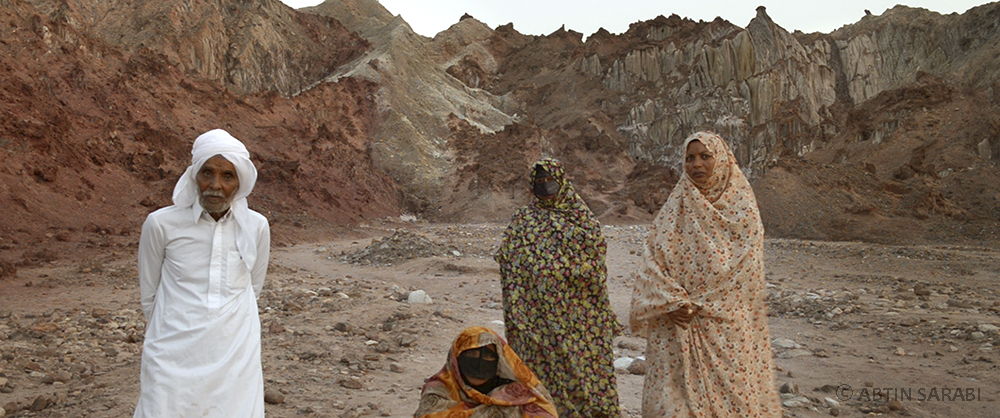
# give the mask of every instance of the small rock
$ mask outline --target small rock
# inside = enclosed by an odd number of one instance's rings
[[[416,345],[418,339],[417,335],[413,334],[406,334],[401,336],[399,340],[399,345],[403,347],[410,347]]]
[[[641,345],[638,342],[623,340],[618,342],[618,347],[621,348],[634,351],[637,351],[641,349]]]
[[[338,322],[334,325],[334,329],[341,332],[348,332],[354,329],[354,326],[348,323],[342,322]]]
[[[789,339],[783,338],[779,338],[772,341],[772,346],[782,349],[797,349],[802,347],[795,342]]]
[[[982,332],[976,331],[971,333],[970,333],[968,337],[967,336],[968,340],[975,341],[981,340],[985,338],[986,337],[984,333]]]
[[[985,334],[994,334],[1000,331],[1000,327],[990,324],[979,324],[977,328],[978,328],[979,332],[981,332]]]
[[[36,412],[43,410],[49,406],[49,399],[43,395],[38,395],[34,400],[30,408],[31,411]]]
[[[281,404],[285,402],[285,395],[279,391],[273,389],[269,389],[265,391],[264,397],[264,401],[269,404]]]
[[[947,306],[963,309],[973,308],[973,304],[967,301],[961,301],[957,299],[950,299],[946,301]]]
[[[347,378],[339,381],[339,383],[342,387],[350,389],[363,389],[363,384],[359,379],[355,378]]]
[[[828,397],[827,396],[824,400],[826,404],[829,408],[829,412],[831,416],[840,416],[840,403]]]
[[[898,347],[895,351],[895,355],[900,356],[905,356],[906,354],[906,352],[904,348],[902,347]]]
[[[799,389],[797,385],[791,382],[785,382],[779,389],[779,393],[789,393],[793,394],[795,393],[799,393]]]
[[[643,359],[635,359],[627,368],[628,372],[634,375],[645,375],[647,371],[648,367],[647,362]]]
[[[888,402],[888,406],[890,410],[895,411],[902,410],[903,408],[902,402],[896,399],[893,399]]]
[[[616,371],[627,371],[628,367],[636,360],[630,357],[623,357],[614,360],[613,365]]]
[[[398,373],[403,373],[404,371],[403,367],[398,363],[394,362],[392,363],[391,363],[389,367],[391,372]]]
[[[778,358],[787,359],[803,356],[810,356],[814,354],[811,351],[803,349],[792,349],[794,350],[789,350],[778,354],[777,356]]]
[[[42,378],[42,383],[47,384],[51,384],[57,382],[66,384],[72,378],[72,374],[66,371],[49,374]]]
[[[413,305],[418,305],[431,304],[434,302],[429,295],[427,295],[425,291],[421,290],[417,290],[410,293],[407,298],[407,303]]]
[[[908,327],[914,326],[920,323],[920,319],[915,317],[909,317],[902,319],[899,323],[901,324],[900,325]]]

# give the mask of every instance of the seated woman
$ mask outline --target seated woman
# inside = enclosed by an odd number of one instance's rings
[[[454,418],[505,417],[529,418],[533,417],[556,418],[557,414],[550,395],[531,370],[526,366],[501,337],[491,330],[483,327],[470,327],[460,333],[453,343],[443,368],[428,380],[423,387],[419,406],[414,415],[415,418]]]

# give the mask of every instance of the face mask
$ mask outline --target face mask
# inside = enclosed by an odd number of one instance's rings
[[[460,371],[463,376],[481,379],[490,379],[497,375],[498,360],[497,353],[487,347],[482,347],[463,351],[458,358],[458,363]],[[475,353],[479,353],[477,357],[473,357]]]
[[[545,182],[539,183],[534,183],[533,189],[533,193],[538,196],[546,197],[554,195],[559,192],[560,188],[559,184],[555,181],[549,181]]]
[[[533,192],[536,196],[546,197],[554,195],[558,193],[560,189],[560,185],[555,180],[551,179],[551,175],[544,169],[540,166],[537,166],[532,182]],[[550,180],[542,182],[538,181],[538,179],[544,179],[549,178]]]

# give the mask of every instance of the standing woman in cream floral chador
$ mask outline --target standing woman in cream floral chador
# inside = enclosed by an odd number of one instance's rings
[[[781,409],[775,389],[765,303],[765,280],[763,260],[764,233],[753,191],[724,140],[714,133],[697,132],[684,142],[684,175],[676,185],[651,226],[642,267],[635,283],[629,324],[634,332],[647,338],[647,359],[650,365],[644,380],[642,416],[646,418],[681,417],[781,417]]]

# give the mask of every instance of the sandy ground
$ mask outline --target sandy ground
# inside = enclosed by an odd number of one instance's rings
[[[1000,381],[996,343],[1000,321],[1000,252],[990,248],[943,246],[893,246],[769,239],[766,246],[771,328],[777,367],[775,385],[784,388],[785,417],[857,416],[978,417],[997,416]],[[391,223],[358,228],[320,242],[273,248],[271,266],[260,304],[266,391],[283,402],[266,405],[269,417],[410,417],[415,409],[423,381],[441,368],[451,339],[466,326],[485,325],[503,333],[498,268],[492,257],[504,225],[431,225],[420,223]],[[118,248],[83,260],[57,261],[19,270],[16,278],[0,281],[0,406],[8,417],[128,417],[138,397],[139,363],[143,329],[132,248]],[[614,309],[623,321],[627,316],[633,275],[640,262],[646,225],[604,226],[608,244],[609,289]],[[617,378],[624,417],[640,417],[642,376],[621,369]],[[625,334],[616,340],[616,359],[642,357],[646,341]],[[424,305],[406,303],[410,291],[423,290],[434,302]]]

